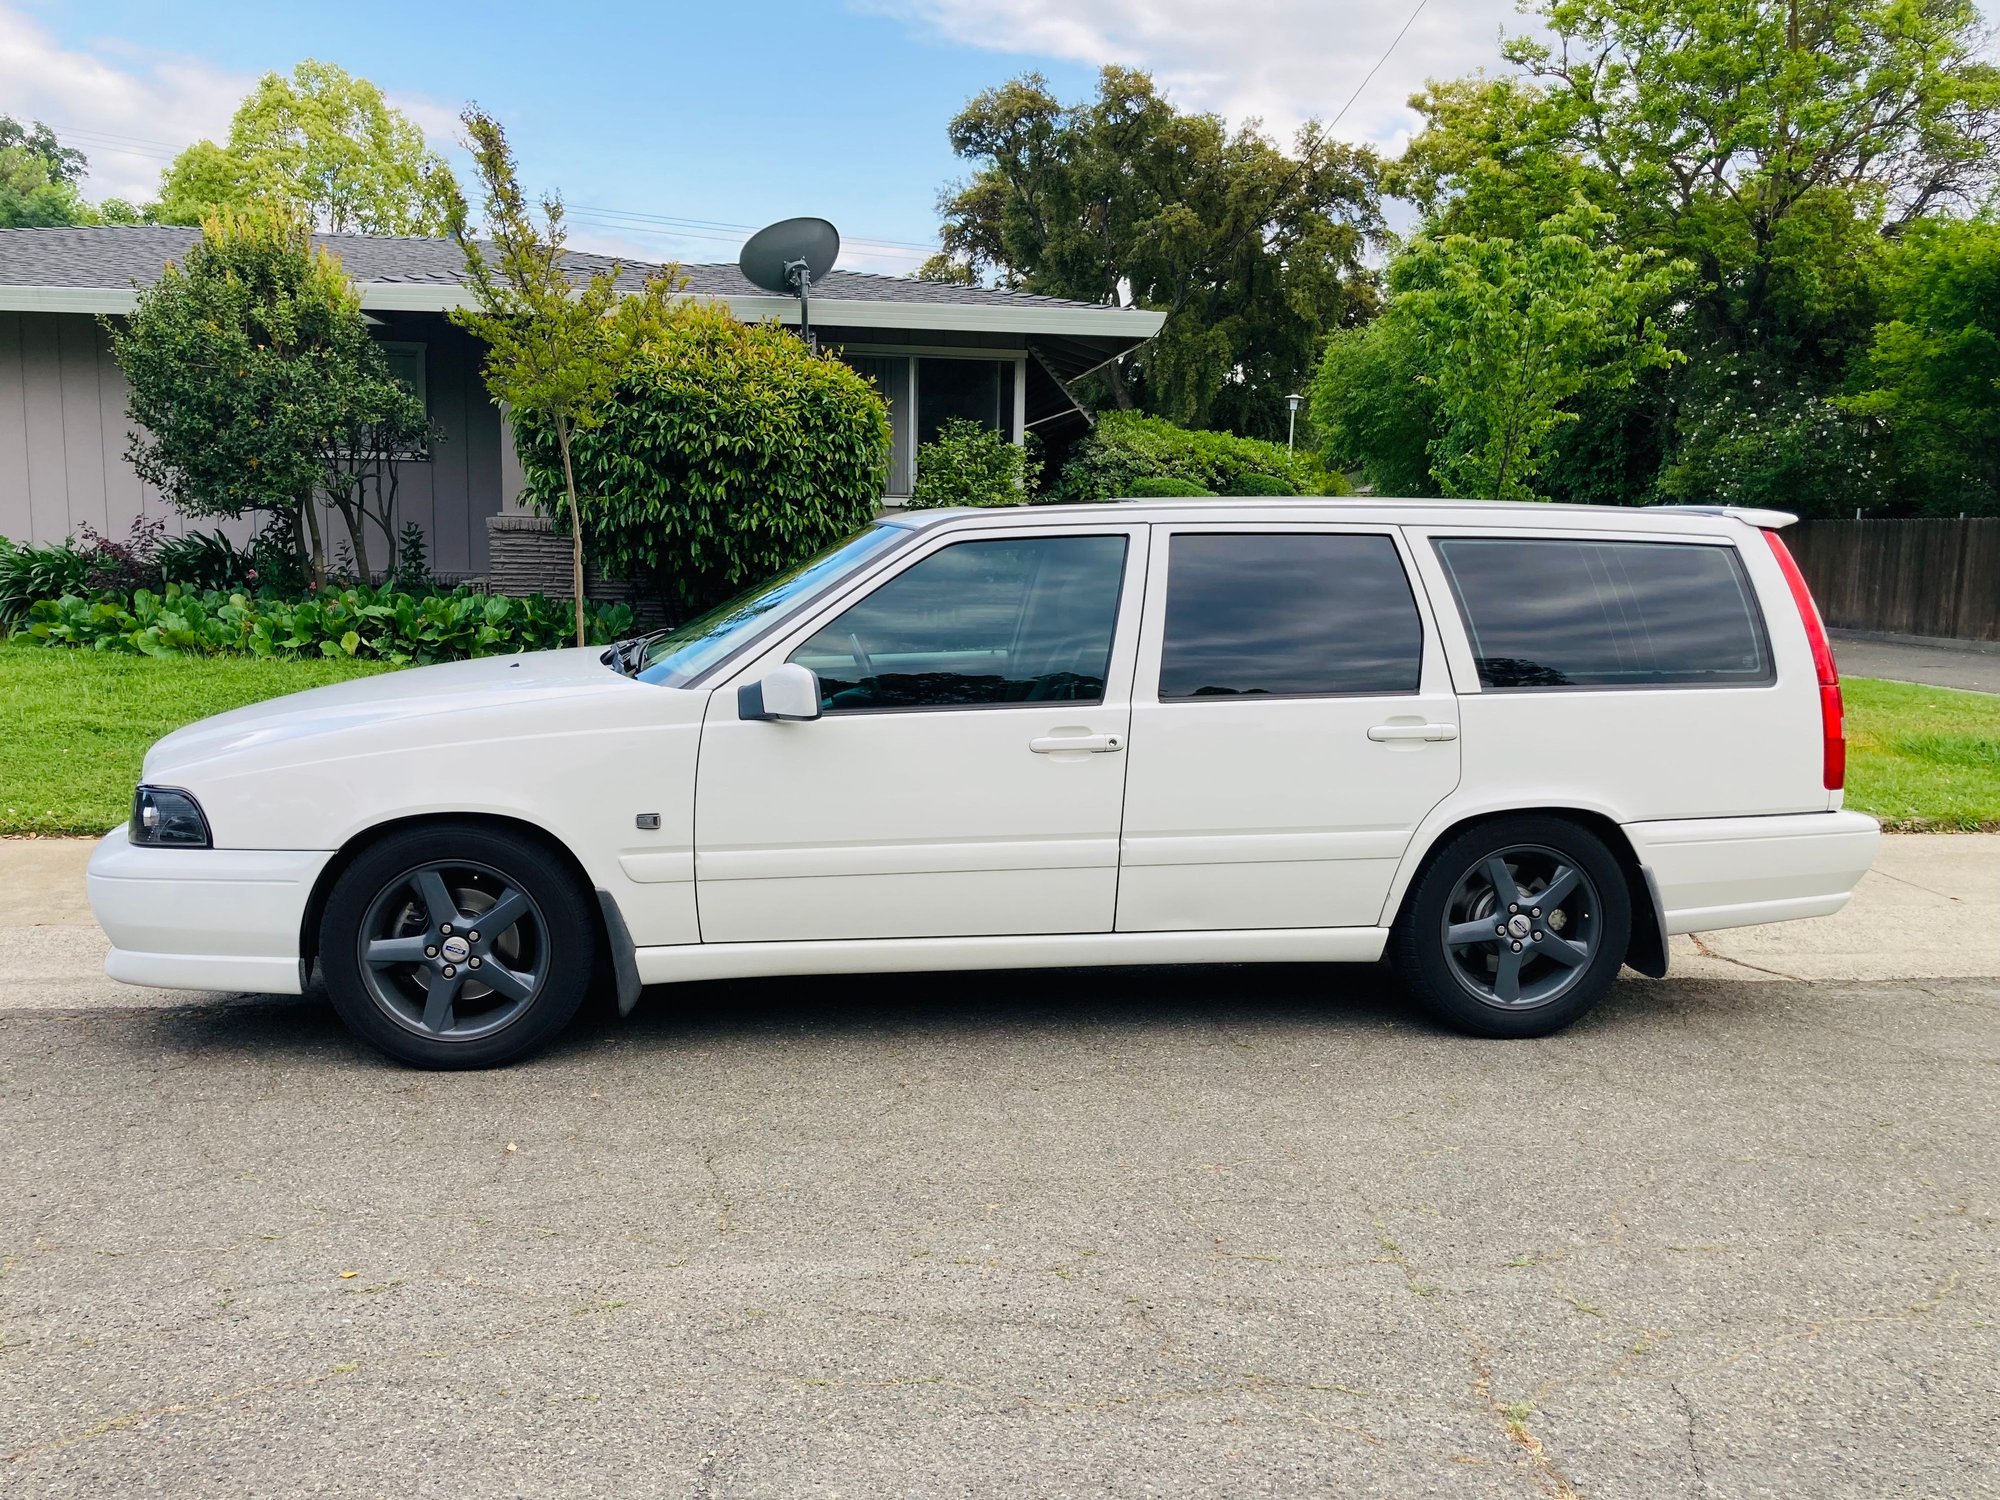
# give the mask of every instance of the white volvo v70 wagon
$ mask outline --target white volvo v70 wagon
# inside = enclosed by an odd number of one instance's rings
[[[1228,500],[933,512],[886,519],[762,588],[671,631],[612,647],[475,660],[325,687],[224,714],[169,735],[149,752],[131,818],[95,851],[88,882],[116,978],[144,985],[299,993],[316,963],[344,1020],[395,1058],[438,1067],[493,1065],[522,1055],[563,1028],[600,972],[628,1010],[644,984],[728,976],[1146,963],[1392,959],[1411,992],[1461,1029],[1492,1037],[1543,1036],[1583,1015],[1624,965],[1664,975],[1669,934],[1834,913],[1873,859],[1877,824],[1842,808],[1842,706],[1828,640],[1773,512],[1404,501]]]

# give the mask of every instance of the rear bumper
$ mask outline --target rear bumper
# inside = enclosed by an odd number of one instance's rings
[[[123,982],[157,987],[295,994],[302,991],[301,928],[314,882],[333,856],[331,852],[135,848],[120,827],[101,839],[88,866],[87,885],[92,911],[112,942],[105,972]]]
[[[1640,861],[1651,871],[1659,889],[1667,934],[1677,934],[1827,915],[1839,910],[1872,863],[1881,835],[1874,819],[1848,810],[1819,813],[1635,823],[1623,826]]]

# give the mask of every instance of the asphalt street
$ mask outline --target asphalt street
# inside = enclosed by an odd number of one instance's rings
[[[628,1023],[595,1018],[535,1063],[475,1076],[411,1073],[360,1050],[317,999],[0,1010],[0,1492],[8,1495],[775,1496],[1973,1497],[2000,1494],[2000,1291],[1994,1218],[2000,1175],[2000,980],[1804,984],[1763,974],[1627,982],[1583,1025],[1541,1043],[1474,1043],[1413,1018],[1377,970],[1243,968],[719,984],[651,993]]]
[[[1834,630],[1833,644],[1839,670],[1844,674],[1879,678],[1990,693],[2000,693],[2000,643],[1937,646],[1905,640],[1875,639]]]

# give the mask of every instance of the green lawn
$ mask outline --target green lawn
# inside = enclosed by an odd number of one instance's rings
[[[386,669],[349,660],[286,662],[237,658],[148,658],[0,642],[0,835],[96,834],[124,818],[145,749],[157,738],[193,720],[256,700]],[[1903,828],[2000,829],[2000,697],[1859,678],[1844,679],[1850,744],[1847,804]]]
[[[348,660],[293,662],[230,657],[161,659],[0,641],[0,835],[98,834],[125,818],[145,750],[159,737],[194,720],[262,699],[384,670],[381,665]]]
[[[2000,696],[1871,679],[1850,677],[1842,679],[1849,749],[1846,805],[1875,815],[1892,827],[1916,830],[2000,830]]]

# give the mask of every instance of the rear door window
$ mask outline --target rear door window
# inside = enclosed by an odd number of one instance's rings
[[[1159,688],[1160,700],[1254,696],[1318,696],[1415,693],[1420,685],[1423,640],[1421,622],[1401,557],[1392,539],[1383,534],[1181,532],[1171,537]]]
[[[1436,539],[1434,543],[1466,626],[1482,687],[1497,690],[1543,688],[1760,685],[1774,680],[1768,639],[1738,550],[1727,545],[1548,538],[1461,537]]]

